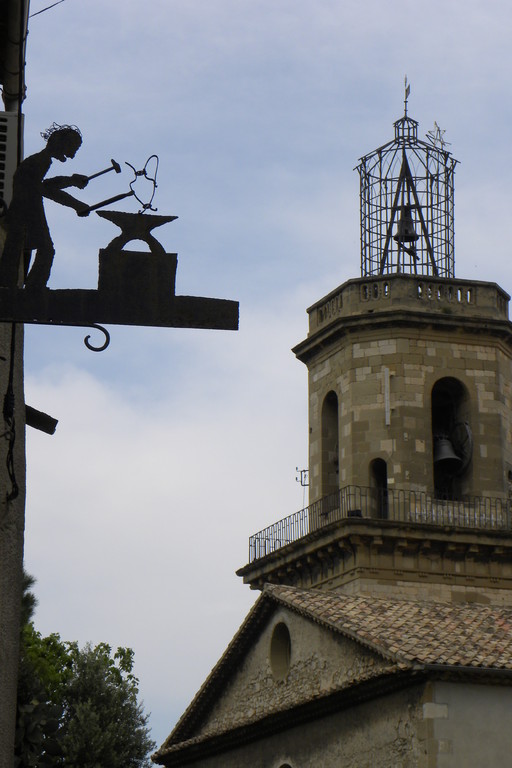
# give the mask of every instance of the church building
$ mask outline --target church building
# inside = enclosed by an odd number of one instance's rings
[[[495,283],[455,278],[453,205],[455,162],[438,127],[421,140],[417,122],[407,115],[407,96],[403,117],[394,123],[394,139],[360,159],[361,273],[309,307],[309,335],[292,350],[309,371],[309,506],[253,535],[249,541],[249,561],[237,574],[261,595],[212,672],[153,760],[157,765],[215,768],[475,768],[512,765],[512,326],[508,318],[509,295]]]

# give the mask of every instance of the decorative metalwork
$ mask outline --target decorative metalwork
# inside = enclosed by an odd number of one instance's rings
[[[42,134],[47,147],[22,161],[14,174],[12,199],[0,225],[0,322],[92,327],[105,335],[102,344],[92,344],[90,334],[83,339],[88,350],[99,352],[109,347],[110,335],[103,324],[116,324],[161,327],[185,327],[238,330],[238,302],[214,298],[175,295],[177,253],[168,253],[152,233],[155,228],[174,221],[178,216],[156,215],[153,201],[157,187],[158,155],[151,155],[140,170],[126,162],[133,174],[128,191],[90,207],[63,190],[69,187],[85,188],[91,180],[113,171],[117,174],[121,172],[120,164],[112,158],[109,166],[88,176],[77,174],[45,178],[54,160],[64,161],[74,157],[83,140],[77,126],[54,124]],[[49,289],[47,285],[55,252],[45,215],[43,197],[74,209],[79,216],[87,216],[93,210],[120,228],[121,232],[98,254],[98,284],[96,289]],[[129,197],[134,197],[142,208],[136,213],[97,209]],[[125,246],[133,240],[146,242],[150,251],[124,250]],[[37,252],[30,267],[31,251]],[[146,194],[139,186],[146,182]]]
[[[113,159],[111,159],[111,164],[110,166],[87,177],[89,181],[100,176],[113,171],[117,174],[121,173],[121,168],[120,164]]]
[[[251,536],[249,540],[249,563],[254,561],[297,541],[309,534],[333,523],[347,519],[356,520],[387,519],[393,521],[432,527],[450,527],[480,530],[510,531],[512,524],[510,500],[493,497],[469,497],[459,500],[446,500],[438,499],[426,493],[399,489],[389,489],[383,493],[374,488],[355,486],[346,486]]]
[[[137,213],[132,213],[117,211],[96,211],[97,215],[113,223],[121,229],[121,234],[114,238],[108,245],[106,250],[122,250],[127,244],[133,240],[139,240],[146,243],[149,247],[151,252],[157,254],[165,254],[164,248],[151,233],[151,230],[164,224],[169,223],[177,219],[177,216],[171,216],[153,215],[149,214],[142,216],[141,212]]]
[[[152,204],[157,187],[158,186],[156,180],[158,170],[159,160],[157,155],[153,153],[147,160],[144,166],[141,170],[137,171],[134,166],[126,162],[127,165],[131,168],[134,173],[134,178],[130,183],[130,188],[134,197],[141,204],[142,208],[139,212],[141,213],[147,211],[145,210],[157,211],[157,209],[152,207]],[[133,187],[135,183],[141,176],[152,183],[152,190],[149,201],[145,203],[136,193]],[[148,173],[148,166],[153,159],[155,162],[154,172],[151,177]]]
[[[428,140],[436,147],[439,146],[442,150],[445,147],[450,145],[450,142],[448,142],[444,139],[444,135],[447,131],[440,128],[436,121],[434,121],[434,128],[429,131],[428,130],[426,135]]]
[[[92,351],[99,352],[103,351],[109,346],[110,342],[110,335],[106,328],[96,323],[92,323],[90,327],[100,331],[100,332],[104,334],[105,340],[102,345],[96,346],[90,343],[90,335],[87,335],[84,339],[84,343],[87,348]]]
[[[17,287],[21,264],[23,260],[25,287],[38,291],[44,288],[48,282],[55,252],[44,210],[43,197],[73,209],[80,214],[86,209],[85,205],[64,190],[70,187],[85,188],[88,183],[88,177],[78,174],[45,178],[55,158],[64,163],[68,158],[73,159],[82,143],[82,136],[77,126],[53,124],[41,134],[46,141],[45,149],[26,158],[18,167],[13,178],[12,198],[3,223],[6,232],[4,245],[0,260],[0,286]],[[37,252],[29,269],[32,250]]]
[[[77,213],[80,216],[88,216],[91,212],[104,207],[109,204],[120,201],[132,196],[138,201],[141,206],[139,214],[143,213],[148,210],[157,211],[152,205],[153,200],[158,186],[156,180],[158,170],[159,160],[157,154],[152,154],[146,161],[142,169],[138,170],[130,163],[125,160],[125,164],[133,171],[134,176],[131,182],[129,183],[130,191],[122,193],[85,208]],[[150,194],[145,196],[149,198],[145,203],[141,193],[137,194],[134,187],[141,177],[151,183]],[[111,159],[112,166],[89,177],[88,180],[107,172],[114,170],[119,174],[121,166]],[[153,174],[148,173],[148,167],[153,160],[154,164]]]
[[[111,338],[109,331],[98,323],[85,321],[83,322],[74,322],[70,320],[64,320],[46,319],[23,318],[23,324],[55,326],[58,327],[74,327],[91,328],[99,331],[104,335],[104,339],[103,343],[97,346],[93,345],[90,341],[91,337],[89,333],[83,340],[86,347],[91,351],[100,352],[105,350],[109,346]],[[11,322],[11,318],[5,318],[0,315],[0,323]]]
[[[406,81],[404,116],[394,123],[395,138],[371,153],[362,157],[357,167],[360,177],[361,277],[395,273],[419,274],[445,278],[454,277],[454,228],[453,213],[455,160],[447,149],[443,131],[435,124],[435,132],[428,133],[429,143],[418,139],[418,123],[407,115],[407,105],[410,88]]]

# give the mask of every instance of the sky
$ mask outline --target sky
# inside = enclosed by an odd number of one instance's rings
[[[40,133],[53,122],[79,125],[84,146],[64,168],[56,161],[50,173],[95,173],[116,159],[124,169],[93,180],[78,196],[90,205],[127,190],[131,177],[126,161],[139,169],[154,152],[159,156],[158,189],[153,203],[160,214],[180,217],[154,233],[168,252],[178,252],[177,294],[232,299],[240,301],[240,331],[110,327],[111,345],[102,353],[89,352],[82,342],[86,330],[26,326],[25,385],[27,403],[60,420],[54,437],[28,429],[25,566],[37,579],[36,627],[43,633],[59,632],[63,639],[133,647],[142,698],[158,745],[163,742],[258,597],[234,574],[248,559],[248,536],[308,504],[295,470],[307,467],[307,375],[290,349],[307,335],[307,307],[346,280],[360,275],[358,159],[393,138],[393,122],[403,115],[404,75],[410,82],[409,115],[419,121],[420,138],[438,122],[458,162],[455,180],[455,256],[457,277],[493,281],[511,292],[509,219],[511,151],[512,5],[506,0],[432,0],[428,5],[406,0],[133,0],[66,0],[29,20],[25,113],[25,155],[43,148]],[[46,211],[56,249],[51,288],[96,288],[99,251],[119,230],[93,214],[86,219],[48,201]],[[49,0],[31,0],[32,15],[50,5]],[[136,212],[130,199],[113,207]]]

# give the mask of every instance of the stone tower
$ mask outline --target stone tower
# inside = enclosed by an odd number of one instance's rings
[[[437,128],[427,143],[418,138],[418,124],[407,115],[407,102],[404,116],[395,123],[395,139],[361,159],[361,276],[336,288],[309,309],[309,334],[293,351],[309,371],[309,506],[255,534],[249,540],[249,563],[237,573],[262,593],[212,672],[153,760],[165,766],[293,768],[306,765],[435,768],[510,764],[512,741],[508,724],[512,703],[512,548],[509,489],[512,485],[511,432],[512,327],[507,318],[508,295],[493,283],[454,278],[453,175],[455,164]]]
[[[455,162],[437,125],[424,142],[418,138],[418,123],[407,115],[407,98],[403,117],[395,122],[395,138],[361,159],[359,166],[361,211],[361,276],[342,284],[309,308],[309,336],[293,349],[309,371],[309,506],[250,538],[249,564],[238,572],[254,589],[270,582],[308,588],[449,602],[470,601],[512,605],[512,546],[511,523],[512,453],[512,325],[508,319],[508,295],[497,284],[455,278],[453,208]]]

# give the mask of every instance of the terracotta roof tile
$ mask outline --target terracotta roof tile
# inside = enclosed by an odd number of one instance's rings
[[[471,603],[450,604],[399,600],[365,596],[355,596],[276,585],[267,585],[264,592],[275,600],[379,652],[392,660],[407,663],[458,665],[464,667],[478,667],[512,669],[512,609]]]
[[[156,762],[162,762],[163,758],[194,744],[198,744],[216,734],[207,730],[198,735],[193,731],[211,702],[215,701],[236,659],[252,641],[252,634],[256,626],[267,616],[266,609],[273,602],[284,606],[371,649],[389,661],[389,663],[342,685],[347,688],[379,677],[414,669],[415,665],[444,665],[468,671],[476,669],[512,670],[512,608],[495,607],[476,604],[450,604],[390,599],[368,596],[353,596],[311,589],[306,590],[280,585],[267,585],[238,632],[165,743],[155,755]],[[326,695],[325,691],[312,697],[319,698]]]

